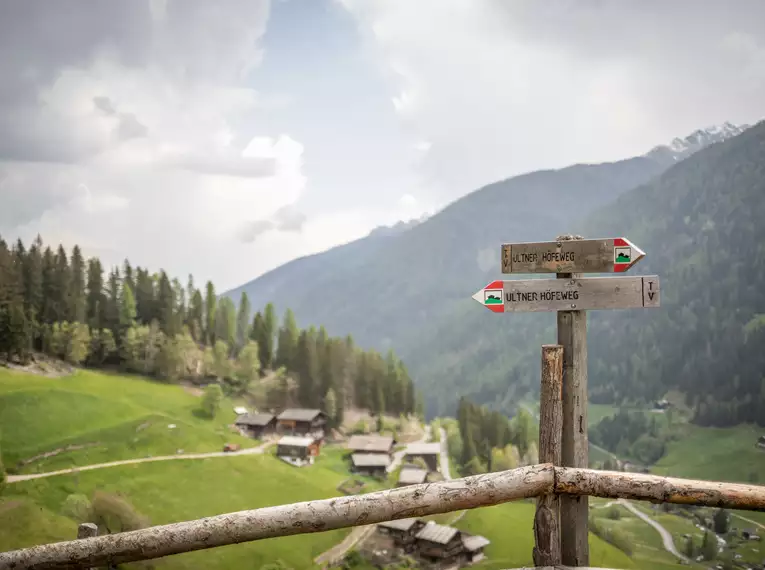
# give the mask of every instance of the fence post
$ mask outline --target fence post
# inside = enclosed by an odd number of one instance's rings
[[[539,427],[539,463],[551,463],[555,466],[561,466],[562,440],[562,388],[563,366],[563,347],[559,345],[542,345]],[[535,546],[533,550],[533,560],[536,567],[555,566],[561,564],[560,519],[560,496],[553,493],[538,498],[534,525]]]
[[[588,468],[587,382],[588,378],[587,367],[588,356],[587,345],[587,313],[577,309],[575,302],[569,311],[558,311],[557,316],[557,326],[558,344],[563,346],[562,423],[562,451],[561,462],[564,467]],[[568,566],[589,566],[588,524],[588,497],[562,495],[560,499],[561,527],[561,548],[562,564]],[[577,273],[559,273],[555,275],[559,279],[577,279],[583,276]],[[582,239],[581,236],[558,236],[558,241]]]
[[[98,528],[96,524],[92,523],[82,523],[78,526],[77,535],[77,539],[82,539],[87,538],[94,537],[98,536]],[[89,570],[96,570],[94,567]]]

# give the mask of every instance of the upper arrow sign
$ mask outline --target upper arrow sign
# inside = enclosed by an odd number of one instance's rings
[[[576,240],[568,240],[548,242],[509,244],[502,244],[502,273],[620,273],[628,270],[645,256],[644,252],[625,238],[617,238]]]

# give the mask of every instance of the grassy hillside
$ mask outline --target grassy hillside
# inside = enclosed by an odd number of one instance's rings
[[[170,455],[181,449],[185,452],[220,451],[224,442],[233,441],[247,447],[258,443],[233,433],[226,427],[236,418],[230,402],[224,400],[219,415],[213,420],[197,416],[200,398],[175,385],[167,385],[140,378],[99,372],[83,371],[61,378],[49,378],[0,369],[0,447],[6,470],[22,473],[50,471],[67,467],[154,455]],[[80,450],[67,451],[46,459],[41,459],[23,467],[18,465],[20,461],[68,446],[89,444]]]
[[[468,511],[456,526],[460,529],[487,537],[492,543],[486,548],[487,560],[474,567],[484,570],[497,570],[511,568],[518,568],[532,564],[532,550],[534,545],[533,530],[533,522],[535,507],[533,502],[519,502]],[[629,569],[637,567],[630,558],[617,549],[591,534],[590,539],[590,565],[594,567],[605,567],[619,569]]]
[[[755,440],[764,433],[762,429],[749,425],[744,425],[731,428],[705,428],[689,425],[683,437],[670,443],[666,454],[652,467],[652,472],[663,475],[718,481],[749,483],[765,486],[765,450],[755,447]],[[761,512],[743,511],[736,513],[765,526],[765,513]],[[743,521],[739,521],[741,528],[752,527]],[[765,535],[765,528],[760,529]]]
[[[307,500],[326,498],[337,495],[335,488],[344,477],[333,470],[317,466],[300,469],[289,466],[269,455],[257,456],[252,455],[198,460],[141,464],[16,483],[9,485],[0,502],[0,551],[50,541],[71,539],[76,536],[76,522],[61,515],[61,508],[67,496],[73,493],[82,493],[89,496],[97,489],[120,493],[140,512],[150,519],[151,524],[163,524],[229,512]],[[257,568],[266,563],[281,560],[295,569],[309,567],[313,558],[342,539],[348,531],[331,532],[270,540],[175,556],[155,562],[157,569],[228,568]]]

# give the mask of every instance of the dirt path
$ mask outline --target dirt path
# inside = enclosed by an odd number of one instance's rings
[[[733,513],[731,513],[732,516],[741,520],[745,521],[758,527],[765,530],[765,525],[753,520],[737,514]]]
[[[675,546],[672,535],[659,523],[638,509],[628,501],[623,499],[620,499],[614,502],[623,506],[636,516],[654,528],[661,536],[664,548],[666,550],[683,562],[688,563],[689,559],[680,553]]]
[[[406,447],[394,453],[393,460],[387,468],[386,471],[389,473],[393,472],[401,463],[405,454],[406,448]],[[423,443],[427,442],[430,438],[431,432],[431,428],[429,424],[425,428],[424,434],[422,438],[413,443]]]
[[[324,567],[340,561],[351,549],[360,544],[374,532],[376,525],[366,525],[368,526],[355,527],[345,539],[320,555],[313,560],[316,564]],[[394,454],[393,460],[387,469],[389,473],[396,469],[401,462],[405,453],[405,448]],[[445,479],[450,480],[451,476],[449,472],[448,455],[442,451],[441,458],[441,470]],[[415,443],[425,443],[430,439],[431,433],[431,427],[427,424],[423,437]],[[445,431],[441,428],[441,433],[442,449],[445,449]]]
[[[341,561],[345,554],[355,546],[363,542],[375,529],[376,525],[366,525],[368,526],[357,527],[353,528],[350,534],[342,541],[318,556],[313,560],[317,565],[325,567]]]
[[[7,475],[7,483],[12,483],[29,480],[49,477],[57,475],[70,474],[90,470],[133,464],[147,463],[151,462],[162,461],[190,459],[202,459],[220,457],[227,457],[257,454],[261,454],[269,447],[275,443],[267,442],[257,447],[250,448],[234,452],[215,452],[188,454],[181,454],[122,460],[98,464],[75,467],[44,473],[17,475]]]

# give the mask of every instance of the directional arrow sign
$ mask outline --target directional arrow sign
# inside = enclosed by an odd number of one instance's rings
[[[651,308],[660,307],[660,285],[658,276],[638,276],[634,277],[609,277],[570,279],[543,279],[494,281],[476,293],[473,298],[493,312],[537,312],[552,311]]]
[[[644,252],[624,237],[615,238],[583,240],[567,240],[552,242],[508,244],[502,244],[502,273],[616,273],[625,272],[646,255]]]

